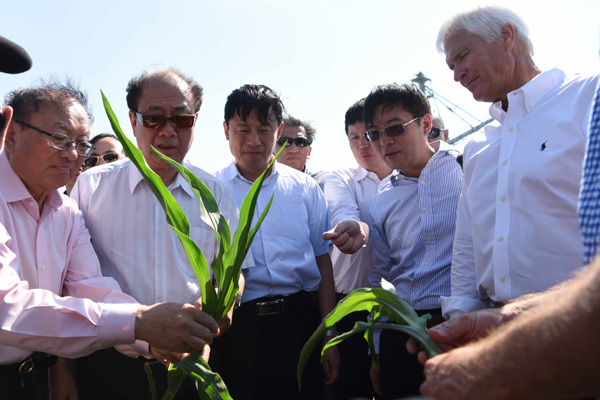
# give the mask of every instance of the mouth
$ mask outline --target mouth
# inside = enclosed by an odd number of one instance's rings
[[[396,150],[398,151],[390,151],[383,153],[383,156],[386,158],[390,158],[395,157],[395,156],[400,154],[401,153],[400,150]]]
[[[164,144],[160,144],[155,147],[163,154],[168,153],[170,153],[177,149],[177,147],[173,145]]]
[[[463,86],[469,90],[469,91],[473,91],[472,90],[473,83],[479,78],[475,77],[477,78],[474,78],[470,81],[467,83],[463,83]]]

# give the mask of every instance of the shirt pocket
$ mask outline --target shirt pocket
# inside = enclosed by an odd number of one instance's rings
[[[297,246],[301,244],[304,245],[310,241],[309,233],[310,234],[308,219],[308,213],[303,203],[298,204],[280,204],[279,207],[280,216],[279,231],[279,236],[283,238],[286,241]]]
[[[202,252],[208,264],[209,268],[215,256],[217,250],[217,246],[216,237],[214,231],[209,227],[191,227],[189,235],[190,238]],[[186,259],[188,258],[182,245],[181,247],[181,251]],[[191,276],[196,277],[191,267],[189,272]]]

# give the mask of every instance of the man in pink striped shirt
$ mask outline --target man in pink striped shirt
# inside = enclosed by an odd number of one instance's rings
[[[53,359],[31,360],[32,352],[39,351],[66,357],[79,357],[99,349],[121,344],[130,344],[141,354],[149,353],[148,344],[179,354],[203,349],[217,331],[217,323],[207,314],[189,304],[163,303],[145,307],[120,290],[119,285],[111,278],[101,276],[99,261],[92,247],[89,234],[76,203],[58,192],[77,171],[93,147],[88,143],[90,118],[85,107],[87,100],[84,94],[70,86],[53,83],[38,88],[17,90],[7,95],[7,104],[13,108],[12,122],[7,120],[5,147],[0,156],[0,288],[0,393],[8,398],[34,398],[29,371],[49,366]]]

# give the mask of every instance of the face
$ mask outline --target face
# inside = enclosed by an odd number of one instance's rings
[[[186,129],[175,129],[169,120],[163,127],[158,129],[144,127],[137,119],[134,112],[130,110],[129,115],[131,124],[137,141],[138,147],[142,152],[149,167],[164,179],[172,174],[174,170],[165,160],[151,153],[151,145],[165,155],[180,163],[183,161],[192,143],[194,131],[194,126]],[[144,84],[138,103],[138,113],[143,114],[155,114],[170,117],[177,115],[195,115],[191,95],[186,95],[187,84],[179,78],[172,76],[168,76],[163,79],[156,78],[148,81]]]
[[[106,137],[97,141],[94,145],[94,149],[91,154],[91,156],[102,156],[108,153],[115,153],[119,155],[118,159],[124,158],[123,148],[120,142],[116,139],[110,137]],[[98,158],[97,166],[102,165],[108,163],[101,157]]]
[[[291,146],[284,148],[277,161],[300,171],[304,171],[306,164],[312,150],[310,146],[303,147],[299,147],[294,143],[292,142]],[[284,125],[281,136],[282,137],[297,138],[295,137],[309,138],[304,127],[286,126]],[[276,145],[275,153],[279,152],[282,146]]]
[[[5,147],[10,162],[13,169],[23,182],[33,197],[40,203],[48,193],[65,185],[78,173],[84,158],[77,154],[75,144],[63,151],[50,147],[46,136],[34,130],[23,125],[12,122],[8,129]],[[61,110],[53,104],[45,104],[36,112],[22,119],[27,123],[48,132],[65,134],[76,142],[89,140],[89,119],[83,107],[78,102],[71,102],[64,105],[65,111]]]
[[[450,69],[454,71],[454,80],[460,83],[471,92],[477,101],[492,102],[506,99],[507,93],[521,86],[513,87],[515,61],[511,51],[513,44],[510,35],[506,33],[505,27],[499,38],[489,44],[478,36],[464,31],[459,31],[446,40],[445,44],[446,52],[446,61]]]
[[[378,173],[380,171],[389,169],[380,155],[373,147],[377,146],[377,143],[371,143],[366,140],[364,133],[366,130],[364,122],[362,121],[348,126],[348,138],[351,149],[355,159],[360,166],[369,171]]]
[[[271,110],[269,113],[267,123],[263,125],[259,120],[255,110],[252,110],[244,121],[237,113],[228,122],[224,122],[225,137],[229,142],[230,149],[235,158],[235,163],[242,176],[251,181],[253,181],[261,175],[266,169],[273,156],[273,152],[276,141],[281,135],[283,124],[279,124]]]
[[[412,177],[419,177],[421,171],[425,166],[433,154],[433,150],[429,145],[426,138],[431,126],[431,115],[426,115],[406,125],[402,134],[394,137],[389,137],[385,134],[380,134],[380,139],[376,142],[371,142],[376,150],[388,166],[393,169],[400,169],[404,175]],[[383,110],[383,104],[375,108],[373,120],[373,125],[368,129],[383,129],[392,125],[410,122],[415,116],[399,107]]]

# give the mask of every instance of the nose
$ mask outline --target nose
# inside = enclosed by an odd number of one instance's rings
[[[380,134],[379,144],[382,149],[391,143],[392,143],[394,139],[389,137],[389,136],[388,135],[382,132]]]
[[[258,131],[252,130],[251,130],[249,134],[247,136],[247,144],[255,147],[260,145],[261,143]]]
[[[170,137],[175,136],[178,134],[172,124],[172,121],[167,121],[163,127],[159,129],[159,135],[165,137]]]
[[[466,69],[461,62],[460,64],[456,64],[454,67],[454,79],[456,82],[460,82],[462,78],[466,75],[467,70]]]
[[[368,141],[364,135],[362,135],[359,140],[360,140],[359,144],[359,148],[364,149],[370,147],[370,142]]]
[[[77,152],[77,146],[75,142],[72,142],[70,146],[66,149],[61,151],[63,158],[67,159],[71,161],[75,161],[80,156]]]
[[[300,148],[296,145],[296,143],[292,141],[290,146],[286,149],[290,152],[299,152]]]

